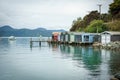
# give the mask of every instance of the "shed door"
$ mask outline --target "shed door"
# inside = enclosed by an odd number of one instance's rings
[[[110,41],[110,35],[106,35],[106,43],[109,43]]]
[[[74,35],[71,35],[71,42],[74,42]]]
[[[101,40],[102,44],[105,44],[106,42],[105,35],[101,35]]]
[[[68,35],[65,36],[65,40],[67,43],[68,39]]]
[[[60,41],[60,35],[58,35],[58,41]]]
[[[110,35],[109,34],[105,34],[101,36],[102,41],[101,39],[103,45],[104,44],[111,42],[110,41]]]

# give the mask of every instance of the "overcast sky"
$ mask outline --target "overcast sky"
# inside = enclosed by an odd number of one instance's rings
[[[41,27],[49,29],[62,29],[69,30],[71,28],[72,22],[75,19],[79,17],[83,17],[82,18],[90,11],[94,10],[98,10],[100,8],[96,5],[98,4],[102,4],[102,13],[107,13],[109,8],[109,4],[113,2],[113,0],[0,0],[0,26],[7,25],[9,25],[15,28],[28,28],[32,29],[36,28]]]

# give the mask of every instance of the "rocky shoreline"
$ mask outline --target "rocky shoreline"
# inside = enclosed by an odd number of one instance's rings
[[[116,42],[111,42],[107,44],[104,44],[104,45],[100,43],[97,43],[97,42],[93,44],[93,47],[98,47],[103,49],[112,50],[118,51],[119,50],[120,52],[120,41],[114,41]]]

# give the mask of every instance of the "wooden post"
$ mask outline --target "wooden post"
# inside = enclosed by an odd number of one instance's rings
[[[39,46],[41,46],[41,41],[39,41]]]
[[[30,47],[32,47],[32,38],[30,38]]]
[[[40,35],[39,42],[39,46],[41,46],[41,37]]]

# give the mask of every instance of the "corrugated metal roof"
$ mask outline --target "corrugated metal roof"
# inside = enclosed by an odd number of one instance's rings
[[[84,35],[82,34],[89,35],[100,35],[100,33],[92,33],[80,32],[62,32],[62,34],[67,34],[80,35]]]
[[[109,33],[107,34],[116,35],[120,35],[120,32],[114,31],[105,31],[100,34],[102,34]]]

